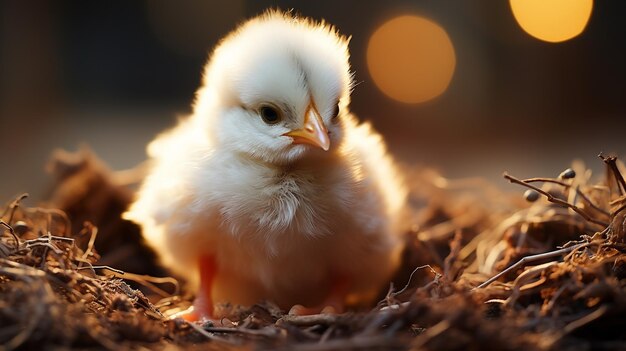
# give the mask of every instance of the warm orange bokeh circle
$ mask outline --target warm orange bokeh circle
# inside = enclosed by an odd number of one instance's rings
[[[407,103],[419,103],[435,98],[444,92],[450,83],[455,69],[456,61],[455,52],[451,41],[445,30],[433,21],[421,17],[410,15],[404,15],[392,19],[380,26],[371,36],[367,50],[367,62],[369,71],[376,85],[387,95],[396,100]]]
[[[541,40],[549,42],[560,42],[568,40],[578,35],[583,32],[588,22],[591,15],[593,4],[593,0],[510,0],[511,9],[516,20],[522,29],[532,36]]]

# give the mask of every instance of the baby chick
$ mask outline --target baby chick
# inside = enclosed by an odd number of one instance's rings
[[[407,192],[380,136],[366,123],[360,123],[349,111],[352,77],[349,64],[348,39],[339,35],[332,26],[272,10],[245,23],[217,45],[205,69],[203,84],[197,92],[192,115],[180,121],[175,128],[158,136],[147,148],[153,165],[125,217],[141,225],[145,239],[160,255],[163,263],[196,284],[197,292],[191,319],[220,317],[215,304],[226,303],[249,305],[268,299],[286,310],[297,304],[299,313],[313,313],[328,305],[341,312],[345,304],[369,303],[386,284],[398,264],[402,243],[399,227]]]

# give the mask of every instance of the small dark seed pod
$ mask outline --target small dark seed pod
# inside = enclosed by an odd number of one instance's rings
[[[539,194],[537,191],[530,189],[529,189],[525,191],[524,196],[525,200],[529,202],[534,202],[538,200],[539,198]]]
[[[576,176],[576,172],[573,169],[569,168],[560,173],[559,178],[566,179],[571,179],[575,177]]]
[[[26,233],[29,229],[29,227],[25,222],[21,221],[17,221],[13,226],[13,228],[15,232],[18,236],[20,236]]]

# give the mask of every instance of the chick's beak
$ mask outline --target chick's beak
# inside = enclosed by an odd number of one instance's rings
[[[328,151],[330,143],[328,132],[318,111],[313,105],[310,105],[305,114],[304,124],[303,128],[291,131],[282,135],[288,136],[293,138],[293,144],[308,144],[319,147],[325,151]]]

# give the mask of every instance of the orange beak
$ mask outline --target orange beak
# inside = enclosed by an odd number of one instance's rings
[[[308,144],[319,147],[325,151],[328,151],[330,143],[328,132],[319,113],[313,104],[310,104],[305,114],[304,124],[303,128],[291,131],[282,135],[288,136],[293,138],[293,144]]]

